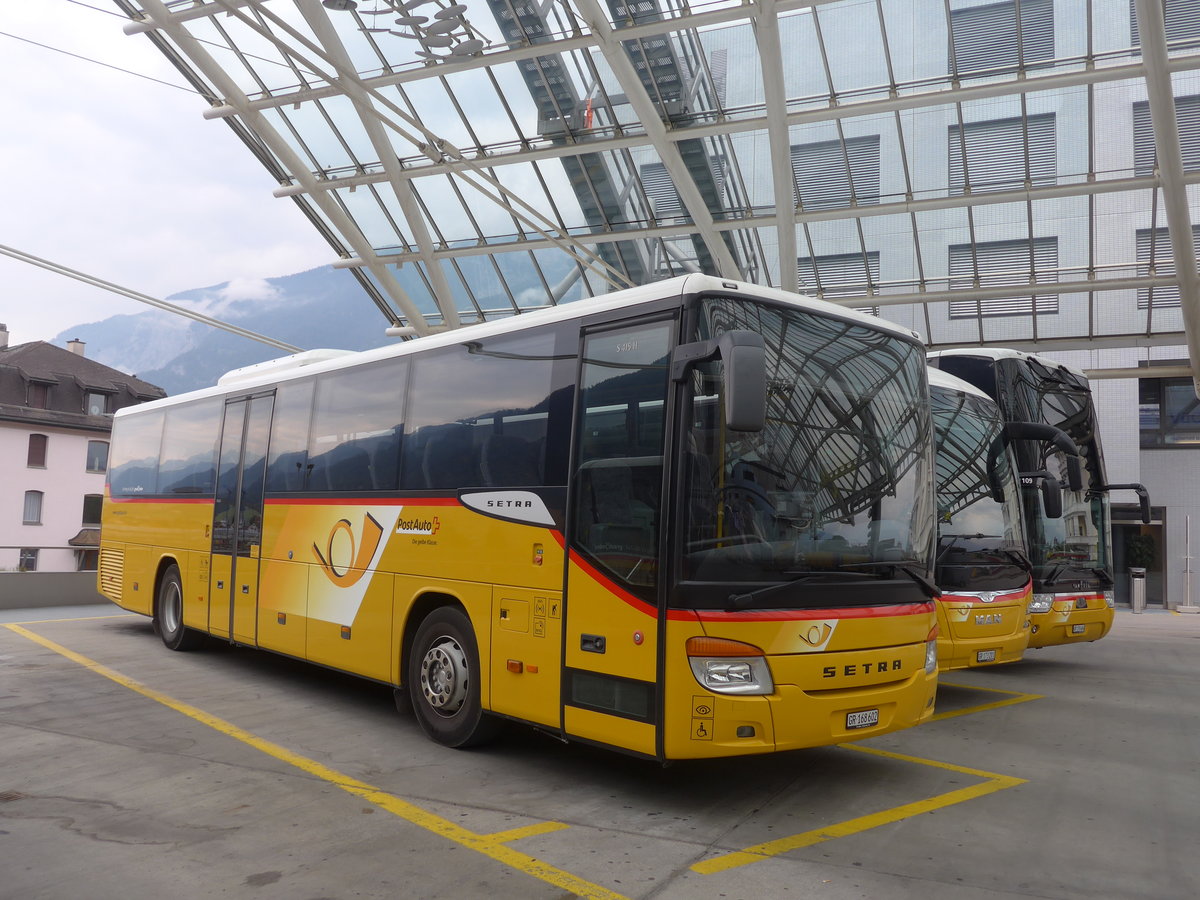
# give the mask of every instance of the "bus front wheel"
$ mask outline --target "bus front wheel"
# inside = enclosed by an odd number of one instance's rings
[[[190,650],[198,648],[203,642],[204,635],[185,627],[183,623],[183,610],[182,581],[178,567],[173,564],[166,569],[159,585],[153,622],[165,646],[172,650]]]
[[[482,711],[479,678],[480,664],[475,637],[470,621],[464,613],[452,607],[442,607],[431,612],[421,623],[413,641],[407,667],[407,683],[414,713],[426,734],[435,741],[449,747],[462,748],[483,743],[495,737],[499,722]]]

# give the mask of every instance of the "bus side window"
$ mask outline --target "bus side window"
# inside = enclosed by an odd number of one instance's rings
[[[337,371],[318,376],[311,428],[308,433],[306,490],[350,493],[377,490],[394,490],[396,486],[394,460],[398,459],[408,363],[407,359],[394,359],[353,370]]]
[[[218,398],[171,408],[167,413],[160,462],[158,492],[167,494],[214,495],[216,474],[217,441],[220,431],[223,404]]]
[[[550,484],[565,484],[572,409],[577,326],[559,324],[532,329],[517,336],[508,335],[420,353],[414,356],[402,471],[402,489],[443,491],[469,487],[534,487]]]
[[[131,497],[154,493],[157,485],[160,449],[164,419],[162,411],[119,420],[113,444],[108,475],[110,496],[114,498]]]
[[[284,383],[278,387],[274,408],[266,487],[267,492],[292,492],[305,490],[308,471],[307,445],[314,384],[312,380]]]

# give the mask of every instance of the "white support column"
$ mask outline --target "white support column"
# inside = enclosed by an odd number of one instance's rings
[[[1171,77],[1168,66],[1163,7],[1161,0],[1135,0],[1143,60],[1146,70],[1146,86],[1157,151],[1157,163],[1162,184],[1162,195],[1171,241],[1189,354],[1193,370],[1193,388],[1200,398],[1200,274],[1197,269],[1189,207],[1183,172],[1182,157]]]
[[[778,284],[782,290],[798,292],[795,194],[787,111],[777,6],[775,0],[759,0],[760,11],[752,21],[759,52],[767,114],[777,236],[778,266]]]

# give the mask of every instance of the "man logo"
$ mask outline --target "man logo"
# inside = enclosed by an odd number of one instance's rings
[[[346,588],[356,584],[364,575],[377,549],[384,529],[368,512],[364,515],[361,544],[356,548],[355,537],[350,522],[345,519],[338,520],[331,529],[325,553],[314,543],[312,549],[323,572],[335,586]]]

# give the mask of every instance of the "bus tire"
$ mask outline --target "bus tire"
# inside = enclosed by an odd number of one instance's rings
[[[449,747],[462,748],[481,744],[495,737],[500,722],[483,712],[480,699],[480,665],[475,636],[469,618],[457,608],[441,607],[434,610],[422,621],[415,634],[407,664],[407,684],[414,714],[426,734],[436,742]]]
[[[164,572],[157,593],[153,623],[165,646],[172,650],[184,651],[196,649],[203,643],[204,635],[184,626],[183,617],[182,582],[178,567],[172,563]]]

